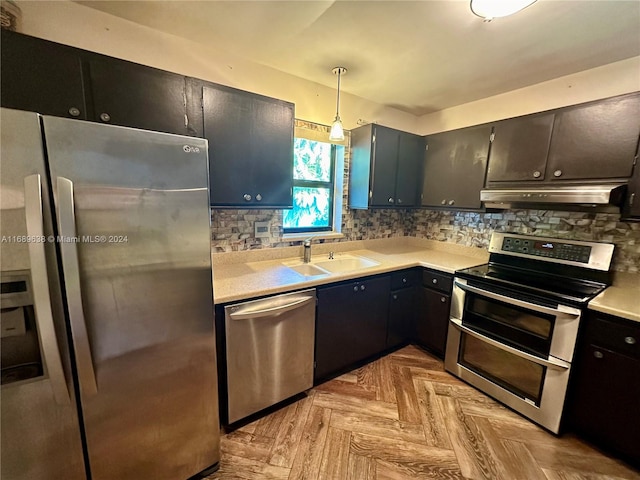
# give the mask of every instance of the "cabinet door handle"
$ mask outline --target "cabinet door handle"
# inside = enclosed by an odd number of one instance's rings
[[[366,289],[365,285],[361,285],[360,288],[361,291],[364,291]]]
[[[446,205],[447,202],[446,199],[444,199],[441,201],[441,205]]]
[[[395,294],[392,296],[393,300],[397,300],[398,298],[397,294]]]
[[[357,285],[353,287],[354,292],[358,292],[358,287]]]
[[[533,173],[533,177],[536,178],[540,178],[541,174],[541,172],[539,171],[534,171]]]
[[[244,194],[243,197],[245,201],[251,201],[252,197],[250,194]]]
[[[632,345],[636,344],[636,340],[635,338],[631,336],[626,336],[624,340],[626,344],[631,345]]]
[[[81,113],[79,109],[75,107],[70,107],[68,111],[69,114],[74,117],[78,117],[80,114]]]
[[[389,197],[388,202],[392,204],[393,202],[394,204],[394,199],[391,197]]]
[[[604,356],[602,352],[598,351],[594,351],[593,356],[598,359],[602,359]]]
[[[111,119],[110,115],[107,113],[101,113],[100,115],[100,119],[104,122],[109,122]]]
[[[260,200],[261,202],[262,198],[261,194],[258,193],[255,197],[255,200],[259,202]]]
[[[441,297],[441,301],[442,303],[446,303],[447,300],[446,297]]]
[[[403,204],[402,199],[398,198],[397,201],[398,204],[402,204],[402,202]]]
[[[450,200],[448,203],[448,205],[454,205],[455,203],[455,201],[454,200]]]
[[[439,281],[435,278],[433,278],[432,281],[433,284],[437,284],[438,282]]]
[[[561,176],[563,172],[561,170],[558,170],[554,171],[553,175],[556,177],[560,177]]]
[[[406,284],[407,282],[407,278],[403,277],[402,279],[402,283]]]

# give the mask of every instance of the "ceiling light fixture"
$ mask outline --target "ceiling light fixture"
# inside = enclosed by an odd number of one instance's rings
[[[341,120],[339,114],[340,92],[340,80],[342,75],[347,73],[347,69],[343,67],[336,67],[332,69],[333,74],[337,75],[338,79],[337,86],[337,96],[336,115],[331,127],[329,139],[333,141],[343,141],[345,137],[344,136],[344,132]]]
[[[471,11],[476,15],[483,18],[488,22],[494,18],[496,18],[508,16],[516,13],[533,4],[537,0],[471,0],[470,5]]]

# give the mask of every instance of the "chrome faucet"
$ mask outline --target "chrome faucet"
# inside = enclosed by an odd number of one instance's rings
[[[311,242],[313,237],[311,237],[304,240],[303,243],[304,248],[303,263],[310,263],[311,257]]]

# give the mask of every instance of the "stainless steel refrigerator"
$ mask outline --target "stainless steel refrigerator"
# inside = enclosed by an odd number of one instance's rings
[[[219,460],[219,431],[210,240],[207,147],[206,140],[39,115],[33,113],[1,109],[0,180],[1,365],[1,480],[44,479],[68,480],[185,479],[214,466]]]

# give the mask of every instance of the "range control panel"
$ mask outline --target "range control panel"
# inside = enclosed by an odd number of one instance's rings
[[[507,232],[493,232],[489,244],[488,251],[492,254],[504,255],[534,259],[547,262],[565,264],[583,268],[605,271],[609,271],[615,247],[612,243],[591,242],[569,239],[558,239],[546,237],[540,237]]]
[[[592,247],[587,245],[582,245],[546,240],[525,239],[516,237],[504,236],[501,251],[517,253],[534,257],[543,257],[582,263],[589,263]]]

